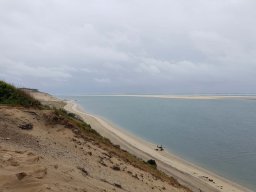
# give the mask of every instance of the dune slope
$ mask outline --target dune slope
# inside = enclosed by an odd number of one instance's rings
[[[20,107],[0,106],[0,191],[6,192],[11,191],[31,192],[40,191],[143,191],[166,191],[181,192],[189,191],[171,179],[169,181],[164,179],[158,178],[151,173],[137,167],[123,159],[119,155],[114,153],[98,143],[100,141],[92,139],[94,137],[81,137],[81,132],[75,127],[66,122],[58,124],[56,115],[53,110],[47,110],[31,109]],[[30,124],[32,126],[25,126]]]

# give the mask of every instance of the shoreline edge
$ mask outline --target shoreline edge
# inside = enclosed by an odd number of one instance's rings
[[[65,101],[66,105],[65,104],[64,109],[70,112],[74,113],[78,115],[85,121],[91,124],[92,128],[99,132],[103,136],[111,140],[112,143],[119,145],[124,149],[140,158],[144,160],[153,159],[157,161],[158,168],[163,171],[167,174],[177,179],[179,183],[188,187],[193,191],[198,192],[202,191],[213,192],[219,192],[223,191],[232,192],[253,192],[253,191],[228,180],[200,167],[194,165],[168,152],[163,151],[159,152],[154,150],[155,145],[136,137],[136,136],[126,132],[125,130],[118,129],[118,127],[111,124],[104,119],[94,115],[88,113],[78,104],[74,101]]]

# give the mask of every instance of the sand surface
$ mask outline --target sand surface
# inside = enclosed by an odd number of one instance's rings
[[[243,187],[216,175],[216,174],[210,172],[192,164],[165,151],[155,151],[156,145],[142,140],[133,135],[129,134],[125,130],[118,128],[112,124],[103,119],[89,114],[84,111],[79,105],[72,101],[69,101],[65,107],[65,109],[75,113],[81,116],[84,120],[92,125],[92,127],[104,136],[110,139],[113,143],[121,145],[121,147],[138,156],[146,160],[150,158],[156,159],[160,169],[164,171],[168,174],[177,178],[179,182],[187,186],[195,191],[204,191],[213,192],[217,191],[234,192],[246,192],[250,190]]]
[[[34,110],[33,111],[20,108],[8,108],[0,106],[0,191],[3,192],[57,192],[61,191],[66,192],[108,192],[113,191],[117,192],[138,191],[142,192],[147,191],[152,191],[157,192],[161,191],[186,192],[187,190],[181,188],[177,188],[156,178],[147,172],[138,169],[118,158],[94,144],[93,141],[89,141],[82,138],[78,137],[69,129],[61,125],[51,126],[44,121],[44,116],[48,114],[45,112]],[[33,130],[23,130],[18,127],[24,123],[33,123]],[[112,168],[117,166],[119,169]]]
[[[52,124],[47,120],[52,117],[53,110],[45,110],[27,109],[20,107],[0,106],[0,192],[102,192],[145,192],[149,191],[156,192],[187,192],[190,191],[180,186],[176,187],[165,181],[158,179],[148,172],[135,167],[131,164],[101,147],[91,139],[90,140],[80,136],[76,129],[71,129],[64,125],[60,124]],[[32,124],[33,128],[28,130],[19,128],[25,124]],[[51,97],[43,99],[47,102]]]

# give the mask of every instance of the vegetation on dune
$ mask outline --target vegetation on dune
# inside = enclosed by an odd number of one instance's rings
[[[71,129],[76,135],[78,137],[84,138],[85,140],[90,141],[99,147],[109,152],[110,156],[115,156],[134,166],[135,167],[152,174],[156,178],[167,182],[173,186],[186,189],[186,191],[190,191],[189,189],[179,184],[176,179],[167,175],[163,172],[157,169],[156,161],[150,160],[146,162],[136,156],[131,154],[125,150],[121,149],[119,145],[115,145],[108,139],[100,135],[98,132],[91,128],[91,126],[83,121],[80,117],[75,114],[67,112],[63,109],[56,109],[46,116],[47,122],[53,125],[58,124],[64,125],[66,127]]]
[[[29,94],[24,91],[19,89],[14,86],[7,83],[3,81],[0,81],[0,104],[2,104],[14,106],[18,106],[29,107],[40,108],[41,106],[40,102],[31,97]]]
[[[65,110],[61,108],[55,109],[57,108],[52,109],[52,108],[46,106],[42,106],[39,101],[30,96],[28,93],[21,89],[19,89],[3,81],[0,81],[0,104],[8,105],[12,106],[29,107],[44,111],[44,116],[47,123],[53,125],[53,126],[58,124],[63,125],[67,128],[71,129],[75,133],[77,137],[80,137],[109,152],[109,155],[115,156],[136,167],[147,172],[152,174],[155,178],[160,180],[165,181],[174,186],[185,189],[190,192],[186,187],[181,186],[175,179],[158,170],[155,160],[150,160],[146,162],[124,150],[118,145],[114,145],[110,140],[100,135],[98,132],[91,128],[91,126],[85,122],[77,115],[73,113],[70,113]]]

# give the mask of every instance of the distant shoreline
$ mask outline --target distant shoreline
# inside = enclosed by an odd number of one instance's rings
[[[156,145],[145,141],[112,125],[112,124],[96,116],[86,113],[78,104],[73,101],[66,101],[67,104],[64,108],[69,111],[77,114],[83,118],[87,122],[97,131],[103,136],[110,139],[113,143],[119,145],[126,150],[135,155],[145,160],[152,158],[156,160],[159,168],[164,171],[168,174],[178,179],[180,183],[187,186],[195,191],[199,191],[216,192],[220,191],[235,192],[251,192],[251,190],[230,181],[206,170],[196,166],[170,153],[164,151],[160,152],[154,150]],[[169,96],[165,97],[153,96],[159,98],[174,98]],[[144,95],[140,97],[153,97]],[[210,97],[208,95],[207,99],[214,99]],[[183,99],[188,97],[177,97]],[[132,95],[137,97],[140,95]],[[198,99],[202,97],[195,97]],[[227,98],[226,96],[223,98]]]
[[[179,99],[204,100],[208,100],[225,99],[241,99],[256,100],[256,95],[235,95],[149,95],[131,94],[124,95],[126,94],[108,95],[105,94],[101,95],[78,95],[81,96],[96,96],[100,97],[101,96],[118,97],[135,97],[150,98],[154,98],[171,99]]]

